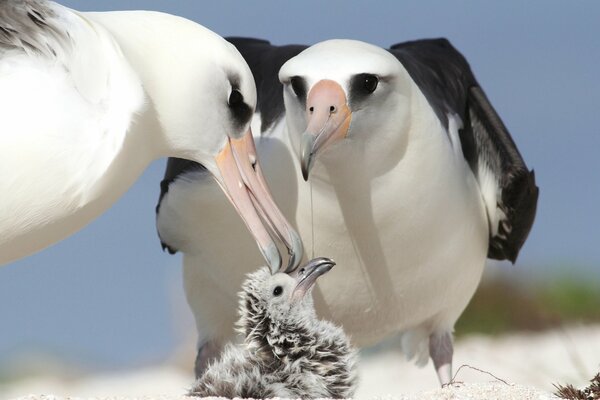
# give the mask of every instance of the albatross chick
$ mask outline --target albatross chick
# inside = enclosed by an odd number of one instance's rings
[[[248,275],[240,293],[238,330],[244,337],[243,343],[236,345],[230,344],[226,346],[220,359],[210,365],[205,373],[194,384],[189,394],[195,396],[214,396],[252,398],[269,398],[273,397],[290,398],[347,398],[353,396],[357,383],[356,363],[357,355],[342,329],[329,322],[317,318],[310,292],[317,278],[327,272],[335,265],[331,259],[316,258],[294,272],[271,274],[266,267]]]

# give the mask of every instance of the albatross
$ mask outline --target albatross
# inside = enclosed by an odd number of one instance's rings
[[[83,13],[43,0],[0,1],[0,180],[0,265],[34,253],[75,232],[99,215],[120,197],[154,159],[170,156],[193,160],[205,166],[245,222],[270,267],[276,272],[283,262],[273,235],[289,253],[288,266],[297,266],[302,253],[301,242],[272,199],[256,158],[250,125],[256,102],[256,90],[251,71],[236,48],[211,31],[189,20],[164,13],[142,11]],[[234,250],[236,245],[232,240],[227,246]]]
[[[534,221],[538,195],[534,172],[528,169],[508,131],[473,74],[466,59],[445,39],[426,39],[396,44],[388,49],[353,40],[330,40],[311,46],[275,46],[263,40],[231,38],[251,67],[258,87],[258,107],[252,124],[262,133],[256,140],[264,172],[283,211],[289,214],[305,242],[306,254],[318,254],[333,258],[339,266],[328,281],[320,282],[314,294],[319,315],[343,325],[356,345],[372,345],[391,335],[401,334],[402,350],[422,366],[431,358],[440,383],[446,384],[452,379],[453,327],[477,288],[487,258],[515,261]],[[216,353],[231,334],[235,292],[256,252],[240,226],[227,232],[228,241],[234,236],[240,251],[223,256],[212,249],[221,239],[198,232],[197,227],[232,218],[230,211],[220,206],[219,193],[206,187],[211,184],[201,167],[170,159],[164,182],[162,202],[158,206],[157,226],[165,248],[183,252],[185,290],[200,333],[196,372],[200,372],[207,358]],[[202,200],[203,209],[192,206]]]

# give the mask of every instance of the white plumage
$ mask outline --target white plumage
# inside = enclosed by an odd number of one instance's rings
[[[0,11],[0,211],[0,265],[40,250],[80,229],[104,211],[122,195],[152,160],[169,155],[203,163],[224,188],[255,236],[270,265],[278,269],[280,257],[256,211],[278,218],[278,211],[269,197],[253,191],[264,191],[261,185],[245,181],[261,179],[249,172],[256,161],[248,139],[250,118],[256,103],[256,91],[250,70],[236,49],[217,35],[189,20],[166,14],[142,11],[95,13],[80,13],[52,2],[39,0],[1,1]],[[295,233],[279,218],[275,228],[292,248]],[[250,195],[258,199],[254,207]]]
[[[388,50],[357,41],[333,40],[314,45],[286,62],[279,72],[285,104],[285,126],[279,119],[257,139],[257,147],[276,199],[288,215],[292,215],[309,254],[319,254],[334,258],[339,266],[314,292],[319,315],[342,324],[356,345],[369,345],[400,332],[405,353],[423,365],[431,355],[441,383],[451,380],[453,326],[471,298],[481,277],[487,255],[514,260],[528,233],[535,214],[537,187],[503,125],[483,95],[463,57],[445,40],[420,41],[397,45]],[[214,249],[220,240],[218,236],[199,235],[195,227],[225,219],[235,224],[229,212],[220,206],[219,194],[202,200],[211,211],[199,214],[190,208],[209,184],[202,174],[192,176],[184,169],[174,178],[158,212],[158,228],[164,243],[184,253],[184,274],[186,293],[200,333],[197,373],[231,331],[235,285],[241,281],[247,266],[258,261],[247,238],[242,234],[235,236],[241,252],[223,255]],[[276,60],[279,52],[290,58],[291,48],[271,46],[268,42],[234,39],[263,85],[268,81],[263,60]],[[259,108],[264,121],[269,101],[267,88],[259,92]],[[499,222],[516,227],[510,235],[497,235]]]

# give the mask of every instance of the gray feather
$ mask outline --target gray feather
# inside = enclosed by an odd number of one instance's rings
[[[54,57],[69,44],[69,35],[50,2],[39,0],[0,0],[0,51],[13,50],[19,50],[24,52],[41,54],[47,57]]]
[[[229,344],[218,361],[210,365],[204,375],[197,380],[189,394],[193,396],[215,396],[233,398],[347,398],[352,396],[357,386],[357,375],[356,370],[357,354],[342,329],[329,322],[317,318],[310,293],[300,307],[290,307],[290,313],[276,314],[269,311],[269,299],[265,297],[265,283],[271,275],[267,267],[249,275],[240,294],[240,318],[237,324],[238,330],[244,337],[243,343],[236,345]]]

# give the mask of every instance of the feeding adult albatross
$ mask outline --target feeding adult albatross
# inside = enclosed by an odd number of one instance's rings
[[[153,159],[175,156],[200,162],[209,170],[246,223],[272,269],[279,269],[281,256],[261,217],[289,249],[291,266],[296,266],[302,253],[300,241],[271,198],[257,162],[249,124],[256,104],[256,90],[250,69],[235,47],[204,27],[183,18],[161,13],[142,11],[95,13],[80,13],[52,2],[39,0],[0,1],[0,193],[0,264],[4,264],[37,251],[75,232],[100,214],[122,195]],[[229,242],[228,246],[235,249],[235,242]]]
[[[368,345],[401,331],[403,350],[423,365],[431,356],[441,384],[451,381],[453,326],[472,296],[480,280],[486,258],[515,260],[533,224],[538,194],[533,172],[528,170],[509,133],[482,90],[464,57],[445,39],[423,40],[397,44],[387,50],[355,40],[329,40],[304,50],[302,46],[272,46],[268,42],[249,39],[232,39],[253,70],[258,90],[258,113],[255,121],[263,126],[257,146],[267,177],[284,212],[291,212],[309,253],[335,258],[339,268],[328,282],[321,282],[315,296],[318,311],[325,317],[342,324],[357,345]],[[220,239],[197,233],[196,227],[228,216],[214,191],[214,199],[204,198],[204,214],[191,207],[206,190],[208,182],[198,168],[171,159],[167,173],[168,194],[159,205],[158,227],[165,246],[183,251],[186,292],[200,332],[199,367],[212,345],[212,353],[231,330],[222,323],[234,314],[232,282],[240,283],[253,251],[241,229],[236,237],[241,252],[220,257],[211,249]],[[284,91],[274,75],[283,63],[279,75]]]

